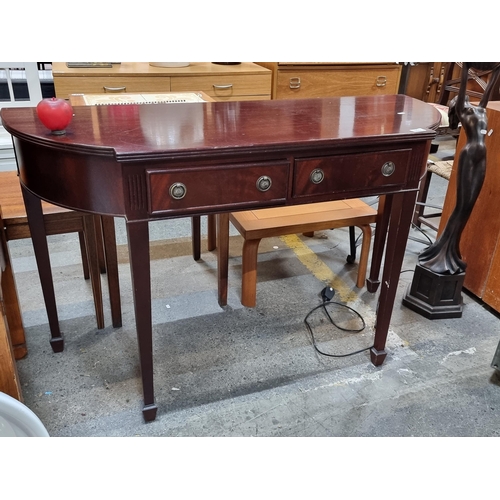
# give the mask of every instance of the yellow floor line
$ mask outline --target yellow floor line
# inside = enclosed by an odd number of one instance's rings
[[[342,279],[332,272],[330,268],[320,260],[314,252],[296,235],[279,236],[280,238],[289,248],[293,250],[297,257],[316,278],[321,281],[327,286],[331,286],[335,290],[337,299],[344,303],[353,302],[359,298],[357,293],[351,290],[348,286]]]

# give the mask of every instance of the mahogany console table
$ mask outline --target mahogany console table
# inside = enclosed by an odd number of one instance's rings
[[[154,396],[150,265],[148,221],[184,216],[218,214],[218,249],[220,257],[228,253],[229,211],[382,195],[383,207],[377,224],[368,289],[373,293],[379,286],[378,276],[384,249],[385,257],[371,360],[376,365],[381,365],[386,357],[385,345],[402,263],[420,179],[424,173],[430,146],[440,119],[439,114],[432,106],[404,95],[289,100],[100,106],[75,106],[73,119],[65,135],[54,136],[38,121],[34,108],[1,109],[3,127],[12,134],[39,272],[50,273],[46,236],[41,221],[41,199],[76,210],[126,218],[144,399],[143,414],[146,421],[155,420],[157,408]],[[52,335],[51,344],[54,352],[63,351],[64,339],[59,329],[53,288],[43,289]],[[226,305],[227,265],[218,267],[220,305]]]

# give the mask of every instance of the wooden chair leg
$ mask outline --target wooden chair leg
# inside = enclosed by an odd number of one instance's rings
[[[420,185],[419,191],[416,202],[415,209],[412,222],[416,226],[421,228],[421,223],[419,218],[424,215],[424,211],[425,207],[422,204],[426,202],[430,185],[432,175],[431,171],[427,170],[426,174],[422,179]]]
[[[351,264],[355,262],[356,258],[356,246],[355,227],[353,226],[349,226],[349,233],[350,249],[350,253],[347,258],[347,262]]]
[[[83,271],[84,279],[87,280],[90,278],[88,261],[88,257],[86,249],[85,239],[83,231],[79,231],[78,233],[79,239]]]
[[[104,328],[104,315],[102,297],[102,293],[100,277],[100,270],[98,260],[98,255],[96,235],[95,215],[85,215],[83,218],[87,254],[89,258],[89,266],[94,302],[97,325],[98,330]]]
[[[242,258],[242,294],[241,303],[247,307],[255,307],[256,303],[257,268],[258,249],[261,239],[256,239],[254,240],[245,240],[243,245]]]
[[[376,292],[380,284],[380,280],[379,278],[383,254],[384,254],[385,245],[389,223],[389,216],[391,211],[392,201],[392,195],[386,195],[379,198],[377,219],[376,226],[375,235],[372,253],[370,273],[366,283],[367,288],[370,293]]]
[[[106,274],[106,267],[104,246],[103,235],[102,220],[101,216],[95,215],[94,217],[94,221],[96,229],[96,235],[97,255],[99,267],[101,274]]]
[[[200,216],[193,216],[192,219],[192,246],[193,256],[194,260],[199,260],[201,257],[201,225]],[[216,214],[209,214],[207,217],[208,224],[208,228],[207,243],[208,251],[214,251],[217,247],[217,237]]]
[[[367,271],[369,254],[370,250],[372,231],[370,225],[366,225],[358,226],[362,231],[363,235],[362,240],[361,251],[358,268],[358,276],[356,285],[359,289],[364,287]]]
[[[208,234],[207,241],[208,251],[212,251],[216,249],[216,242],[217,238],[216,229],[217,231],[216,224],[216,215],[214,214],[209,214],[207,217],[208,225]]]
[[[200,216],[191,216],[192,240],[192,251],[194,260],[199,260],[201,256],[201,231]]]
[[[117,252],[115,228],[113,217],[103,216],[101,219],[102,235],[104,250],[107,276],[109,293],[112,322],[113,327],[122,327],[122,319],[121,302],[119,280]]]

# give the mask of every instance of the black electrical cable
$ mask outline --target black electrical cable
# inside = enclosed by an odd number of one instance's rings
[[[333,290],[330,288],[326,288],[321,294],[323,298],[323,303],[315,307],[306,315],[304,322],[311,336],[314,349],[322,355],[330,357],[341,358],[361,353],[372,348],[372,346],[349,353],[343,354],[332,354],[323,352],[317,345],[312,328],[308,321],[309,317],[317,310],[321,308],[323,309],[329,319],[331,324],[340,330],[354,333],[358,333],[364,330],[366,325],[362,316],[355,310],[347,305],[336,302],[331,302],[328,297],[332,297],[333,295],[331,295],[324,291]],[[326,307],[329,304],[345,308],[354,313],[361,321],[362,327],[358,329],[350,329],[342,327],[335,323],[329,313]]]

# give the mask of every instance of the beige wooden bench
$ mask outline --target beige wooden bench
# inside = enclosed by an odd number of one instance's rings
[[[231,213],[229,219],[240,233],[244,239],[242,255],[242,294],[241,303],[248,307],[256,307],[257,260],[259,243],[262,238],[302,233],[308,235],[316,231],[355,226],[361,228],[363,235],[357,281],[356,285],[360,288],[364,286],[366,275],[371,239],[371,229],[370,224],[376,222],[377,214],[376,210],[359,199],[351,199],[338,201],[238,212]]]

